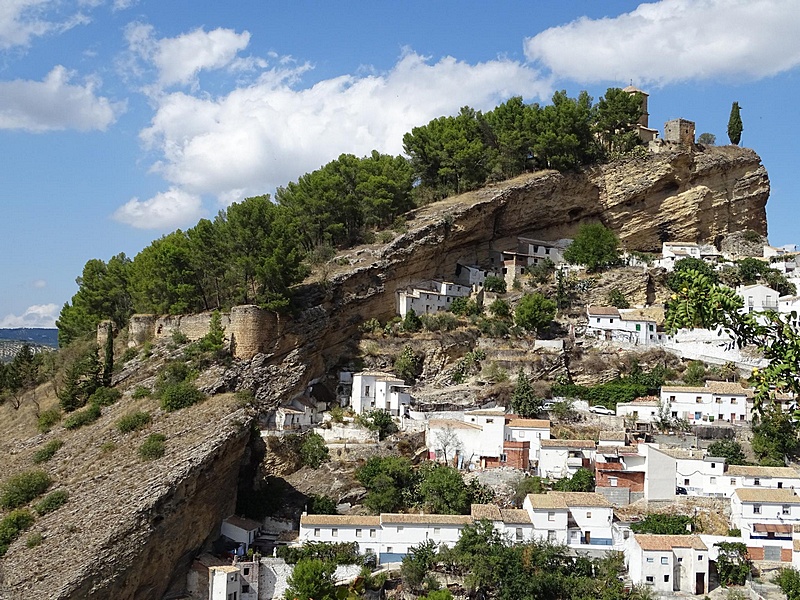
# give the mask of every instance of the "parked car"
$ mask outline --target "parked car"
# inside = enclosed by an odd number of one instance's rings
[[[676,495],[688,495],[688,492],[686,488],[681,486],[676,486]]]
[[[542,406],[542,410],[548,411],[553,409],[555,407],[555,403],[553,402],[545,402]]]
[[[615,415],[615,411],[612,410],[600,405],[590,406],[589,411],[601,415]]]

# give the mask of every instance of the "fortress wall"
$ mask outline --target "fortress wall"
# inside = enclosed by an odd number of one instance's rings
[[[233,306],[230,316],[230,330],[232,354],[236,358],[247,360],[264,350],[272,339],[276,330],[276,317],[273,313],[254,305]]]
[[[154,337],[156,316],[151,314],[137,314],[130,317],[128,329],[128,347],[138,347]],[[99,342],[99,331],[98,333],[98,344]]]

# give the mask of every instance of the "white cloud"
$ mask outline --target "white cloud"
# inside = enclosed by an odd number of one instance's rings
[[[32,286],[37,289],[41,289],[46,288],[47,284],[46,280],[41,279],[37,279],[32,282]]]
[[[0,0],[0,51],[20,46],[24,47],[29,45],[33,38],[45,35],[52,32],[63,32],[76,26],[88,23],[90,19],[81,13],[77,13],[63,17],[59,20],[52,20],[47,17],[48,13],[57,12],[59,5],[58,0]]]
[[[114,0],[113,5],[113,11],[121,11],[130,8],[138,3],[138,0]]]
[[[193,225],[203,214],[202,203],[199,197],[175,188],[171,188],[167,191],[160,193],[145,201],[141,201],[137,198],[133,198],[114,212],[112,218],[120,222],[142,229],[172,229],[180,226]]]
[[[246,31],[239,34],[230,29],[219,28],[209,31],[200,28],[173,38],[155,39],[153,26],[141,23],[133,23],[125,30],[129,50],[137,57],[153,64],[158,71],[158,78],[160,87],[167,87],[178,84],[197,86],[197,74],[202,70],[218,70],[235,63],[240,69],[243,61],[236,55],[249,44],[250,34]]]
[[[214,194],[224,205],[243,196],[267,192],[345,153],[364,155],[375,149],[395,154],[402,152],[402,135],[435,117],[456,113],[461,106],[469,105],[477,109],[489,110],[512,95],[547,97],[551,90],[548,82],[542,81],[532,68],[503,58],[473,65],[447,57],[435,63],[407,50],[390,72],[381,75],[343,76],[323,81],[302,90],[294,87],[309,65],[283,66],[262,74],[258,81],[217,98],[175,92],[160,98],[151,125],[140,133],[143,141],[163,157],[152,167],[174,185],[194,194]]]
[[[118,115],[125,111],[125,102],[113,102],[106,98],[95,94],[96,81],[90,78],[84,81],[83,85],[69,83],[72,75],[62,66],[57,66],[41,81],[19,80],[0,82],[0,129],[19,129],[35,132],[69,129],[85,130],[104,130],[117,119]]]
[[[663,0],[655,3],[642,4],[633,11],[613,18],[595,19],[581,18],[569,24],[548,29],[525,41],[525,51],[528,59],[549,69],[555,76],[585,83],[611,81],[664,85],[674,82],[705,79],[736,80],[742,79],[755,80],[791,69],[800,64],[800,11],[796,0]]]
[[[45,304],[43,305],[33,305],[27,308],[22,315],[9,314],[4,317],[0,318],[0,328],[18,328],[22,327],[45,328],[50,328],[55,327],[55,322],[60,310],[59,306],[55,304]]]

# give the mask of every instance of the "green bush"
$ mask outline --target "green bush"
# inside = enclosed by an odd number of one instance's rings
[[[335,502],[329,497],[325,495],[315,495],[317,494],[311,496],[308,506],[308,514],[325,515],[337,515],[338,513]]]
[[[19,537],[20,533],[30,527],[34,521],[33,515],[28,510],[15,510],[9,514],[0,521],[0,556],[5,555],[10,544]]]
[[[114,404],[118,401],[122,394],[118,389],[105,387],[101,387],[94,392],[89,398],[89,402],[98,406],[104,407],[105,406],[110,406]]]
[[[41,533],[37,532],[28,536],[26,540],[26,545],[28,549],[33,548],[39,546],[43,541],[43,537]]]
[[[169,384],[165,386],[161,394],[161,408],[169,412],[174,411],[191,406],[203,400],[204,396],[194,385],[183,380],[182,382]]]
[[[692,522],[692,518],[685,515],[653,514],[646,515],[644,520],[631,524],[631,530],[637,533],[657,534],[666,535],[686,535],[692,533],[688,527]]]
[[[34,453],[33,461],[36,465],[50,460],[55,455],[56,451],[63,446],[63,441],[57,439],[49,442]]]
[[[284,559],[288,564],[294,564],[304,559],[317,559],[341,565],[352,564],[359,564],[362,560],[358,550],[358,542],[340,542],[336,543],[316,542],[309,542],[299,546],[278,546],[277,556]]]
[[[40,432],[45,433],[51,430],[61,419],[62,414],[60,410],[56,408],[52,408],[41,412],[38,419],[37,427]]]
[[[140,399],[145,398],[150,396],[152,392],[149,388],[140,385],[136,387],[132,395],[133,399]]]
[[[82,410],[73,412],[64,420],[64,426],[66,429],[73,430],[95,422],[100,417],[101,413],[100,405],[93,404]]]
[[[138,430],[143,428],[150,424],[152,420],[150,413],[145,411],[137,411],[125,415],[119,418],[116,422],[117,429],[122,433],[126,433]]]
[[[34,506],[34,510],[41,516],[47,514],[56,510],[68,502],[68,492],[64,490],[55,490],[46,496]]]
[[[154,433],[149,435],[139,448],[138,453],[141,459],[147,461],[154,460],[162,457],[165,452],[166,435]]]
[[[502,277],[492,276],[486,276],[484,283],[484,287],[486,291],[498,293],[506,293],[507,289],[506,281]]]
[[[44,471],[39,470],[37,471],[29,471],[21,473],[10,478],[0,489],[0,508],[7,509],[14,509],[24,505],[44,493],[52,482],[50,476]]]
[[[304,438],[300,448],[300,456],[303,464],[312,468],[317,468],[324,462],[328,460],[329,456],[329,451],[322,436],[316,433],[308,433]]]

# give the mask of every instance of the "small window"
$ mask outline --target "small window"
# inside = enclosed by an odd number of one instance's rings
[[[661,557],[661,564],[664,565],[668,565],[669,563],[669,558],[665,556]]]
[[[654,582],[654,576],[646,576],[646,583],[649,584],[653,584]]]
[[[654,331],[654,327],[651,323],[648,327],[649,327],[649,331]]]
[[[697,560],[700,561],[702,561],[704,557],[702,554],[698,554],[697,556]]]
[[[556,531],[554,530],[548,530],[548,536],[547,538],[548,542],[552,543],[556,542]]]
[[[711,485],[715,485],[716,484],[716,480],[717,478],[712,476],[711,478],[710,476],[710,483]]]
[[[248,584],[243,584],[241,588],[241,592],[244,594],[250,593],[250,588]]]
[[[440,535],[441,531],[440,527],[434,527],[433,532],[434,535]]]
[[[716,397],[715,400],[716,403],[722,403],[722,398],[720,397]]]
[[[615,322],[614,321],[614,319],[612,318],[608,321],[611,323]]]
[[[487,425],[488,424],[492,424],[494,421],[494,419],[488,418],[486,420]]]
[[[319,537],[320,535],[320,528],[315,528],[314,531],[314,537]]]
[[[376,529],[370,529],[370,538],[375,538],[376,536]]]
[[[516,542],[517,541],[522,541],[523,537],[523,529],[521,528],[516,528],[515,533]]]
[[[676,396],[673,395],[669,397],[670,402],[674,402],[676,400]]]
[[[683,559],[682,557],[679,557],[678,556],[677,561],[679,564],[682,563]]]
[[[667,574],[665,575],[664,576],[664,583],[669,582],[670,577],[671,576]]]
[[[753,485],[756,486],[760,486],[760,478],[756,477],[755,479],[754,477],[754,481]]]
[[[714,469],[716,466],[716,464],[712,462],[711,464],[711,468]]]
[[[733,486],[735,486],[737,481],[735,477],[734,478],[730,478],[730,484]]]
[[[244,568],[243,569],[243,575],[247,576],[248,574],[249,576],[250,568],[248,567]]]
[[[386,548],[386,552],[391,554],[393,550],[394,549],[390,546],[387,546]]]
[[[618,485],[618,478],[616,477],[609,477],[609,486],[612,487],[617,487]]]
[[[788,505],[782,505],[782,515],[789,515],[790,513],[790,506]]]
[[[684,485],[688,486],[689,484],[690,486],[690,479],[686,478],[684,480]]]
[[[519,431],[518,433],[518,437],[521,438],[525,438],[525,431]]]
[[[548,521],[554,521],[555,519],[555,513],[553,512],[548,512]]]
[[[753,513],[756,514],[761,514],[761,504],[754,504],[753,507]]]
[[[397,526],[397,532],[401,532],[405,529],[404,528],[403,526]]]
[[[370,386],[368,385],[366,386],[365,387],[365,396],[369,397],[370,395]]]
[[[738,400],[736,398],[732,398],[730,403],[734,405],[737,404],[738,404]]]
[[[331,533],[332,537],[338,537],[338,528],[332,528]]]
[[[503,453],[504,454],[500,454],[500,462],[504,463],[507,462],[507,455]]]
[[[635,328],[637,332],[641,331],[641,325],[636,323]]]
[[[652,563],[654,562],[654,558],[652,557],[647,557],[646,561],[648,562],[646,563]]]
[[[586,518],[588,519],[592,517],[592,515],[591,511],[587,511],[586,514]]]
[[[356,529],[355,532],[355,536],[358,537],[362,537],[362,529]]]
[[[598,323],[600,323],[601,319],[599,318],[597,318],[596,321]]]
[[[702,403],[702,396],[697,396],[696,399],[696,403]]]

